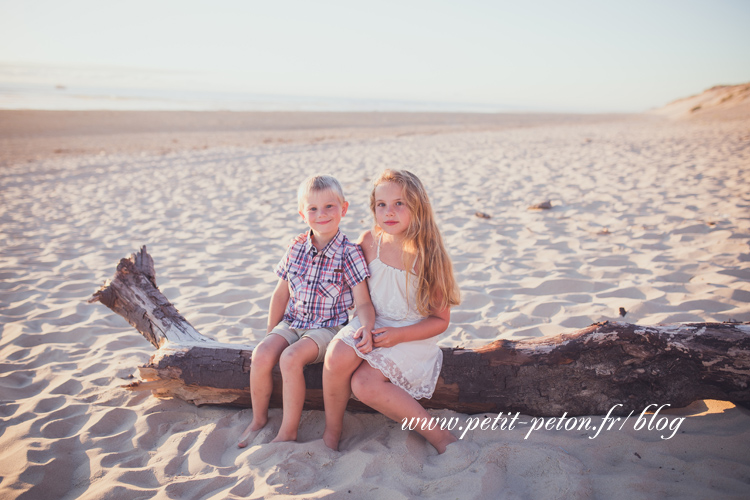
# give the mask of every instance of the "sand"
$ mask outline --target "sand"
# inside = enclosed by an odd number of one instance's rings
[[[0,497],[5,498],[460,498],[746,498],[750,487],[750,411],[722,401],[699,401],[684,409],[662,409],[657,416],[677,427],[674,433],[640,426],[635,416],[602,433],[560,429],[531,431],[531,417],[521,415],[515,428],[453,432],[464,437],[440,456],[419,436],[376,414],[347,413],[340,453],[322,445],[323,413],[305,411],[298,443],[269,443],[280,423],[281,410],[272,409],[269,425],[242,450],[234,446],[253,410],[198,406],[121,389],[154,349],[119,316],[86,300],[113,271],[118,260],[145,244],[155,259],[159,287],[200,332],[224,342],[255,345],[265,332],[266,312],[275,280],[272,269],[290,238],[305,228],[296,213],[295,190],[302,177],[320,171],[335,173],[352,204],[341,228],[353,237],[371,224],[366,202],[372,179],[385,167],[407,168],[417,173],[428,186],[464,297],[439,345],[477,347],[499,338],[530,338],[571,331],[601,320],[620,320],[619,307],[626,308],[625,321],[642,325],[691,321],[750,321],[750,120],[672,120],[654,115],[594,117],[531,116],[520,122],[504,117],[462,118],[453,124],[430,122],[429,116],[402,116],[388,127],[371,126],[377,116],[300,121],[299,115],[275,115],[276,126],[237,125],[230,131],[214,124],[223,114],[141,115],[109,113],[114,123],[86,114],[0,112],[0,252]],[[468,423],[470,416],[442,410],[432,414]],[[550,199],[552,210],[530,211],[527,206]]]
[[[62,111],[0,110],[0,165],[29,162],[55,157],[120,153],[139,154],[144,152],[162,154],[227,146],[243,147],[279,144],[305,144],[357,139],[388,138],[462,131],[499,130],[531,127],[543,124],[597,123],[626,115],[414,113],[385,112],[365,113],[317,112],[216,112],[102,111]]]

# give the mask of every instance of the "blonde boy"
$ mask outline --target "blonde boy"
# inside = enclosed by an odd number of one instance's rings
[[[281,426],[274,441],[296,441],[306,389],[303,371],[305,365],[323,361],[327,346],[334,336],[348,321],[348,309],[356,302],[358,316],[365,328],[373,329],[375,316],[366,281],[370,274],[360,247],[347,239],[339,229],[339,225],[348,208],[340,183],[331,175],[316,175],[305,180],[298,189],[299,214],[310,228],[306,238],[299,238],[290,245],[275,270],[279,280],[271,299],[266,337],[253,351],[250,378],[253,420],[240,438],[239,447],[245,447],[250,434],[266,425],[268,418],[268,407],[273,385],[272,370],[278,362],[282,374],[283,386],[283,417]]]

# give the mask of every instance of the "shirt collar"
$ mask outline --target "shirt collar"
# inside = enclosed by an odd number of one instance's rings
[[[339,229],[336,234],[332,239],[320,252],[325,256],[332,259],[334,257],[339,246],[343,243],[344,235]],[[312,230],[309,230],[305,245],[305,251],[314,255],[318,253],[318,251],[312,243]]]

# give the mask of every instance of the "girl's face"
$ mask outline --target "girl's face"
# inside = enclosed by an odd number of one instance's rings
[[[406,204],[401,186],[392,182],[385,182],[375,187],[375,218],[378,225],[387,233],[396,236],[401,235],[406,232],[411,221],[411,213]]]

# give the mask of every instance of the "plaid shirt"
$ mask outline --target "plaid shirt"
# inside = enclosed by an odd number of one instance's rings
[[[340,230],[321,252],[313,246],[310,235],[305,241],[292,243],[277,266],[275,272],[279,278],[289,282],[290,298],[283,320],[290,323],[290,328],[303,329],[311,329],[343,325],[348,322],[348,310],[354,303],[351,289],[371,275],[360,247],[350,242]]]

